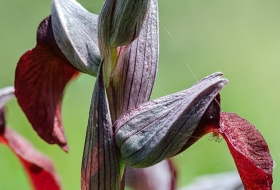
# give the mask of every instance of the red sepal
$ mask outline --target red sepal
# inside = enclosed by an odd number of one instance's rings
[[[220,128],[213,131],[221,134],[226,141],[230,151],[233,157],[243,183],[246,190],[254,190],[258,189],[265,190],[271,190],[273,181],[272,176],[273,161],[270,155],[268,146],[262,136],[254,126],[246,120],[237,115],[238,114],[221,112],[220,117]]]
[[[23,165],[31,183],[34,190],[61,190],[59,179],[56,173],[53,165],[51,160],[37,151],[29,142],[10,128],[6,128],[4,134],[0,135],[0,143],[3,143],[10,147],[13,152],[17,155]]]
[[[35,48],[25,53],[20,59],[16,68],[15,81],[15,92],[18,102],[34,129],[42,139],[51,144],[58,144],[66,151],[68,150],[61,119],[61,102],[64,89],[69,80],[78,74],[79,72],[70,66],[68,61],[60,51],[55,42],[52,32],[50,19],[49,17],[41,22],[37,32],[37,44]]]

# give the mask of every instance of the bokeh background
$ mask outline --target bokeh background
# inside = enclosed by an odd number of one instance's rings
[[[258,0],[159,0],[160,30],[160,61],[158,73],[152,99],[182,90],[187,88],[203,77],[217,71],[221,71],[230,82],[222,91],[222,110],[230,112],[235,112],[253,123],[263,135],[267,142],[276,165],[274,171],[274,189],[280,189],[280,171],[278,167],[280,160],[279,142],[280,128],[280,98],[279,82],[280,58],[280,0],[274,0],[266,1]],[[15,100],[11,101],[8,105],[8,124],[31,141],[40,150],[52,158],[61,177],[64,190],[75,190],[80,189],[80,168],[89,107],[95,78],[86,75],[82,75],[68,85],[63,102],[63,120],[71,152],[67,155],[56,146],[47,145],[34,132]],[[13,85],[15,68],[20,56],[27,50],[35,46],[36,32],[39,22],[50,13],[51,1],[35,0],[0,0],[0,87]],[[220,143],[211,140],[210,135],[206,136],[174,159],[179,169],[179,186],[188,184],[196,177],[200,175],[236,170],[233,160],[223,139]],[[0,190],[12,190],[17,189],[26,190],[30,189],[27,179],[17,158],[4,146],[0,145]],[[104,0],[80,0],[79,2],[92,12],[98,14]]]

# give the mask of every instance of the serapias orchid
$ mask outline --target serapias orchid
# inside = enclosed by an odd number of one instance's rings
[[[60,145],[66,151],[67,145],[62,126],[60,111],[61,101],[64,87],[69,80],[77,75],[80,71],[97,77],[93,92],[90,110],[82,164],[81,185],[82,190],[115,190],[124,189],[126,175],[127,183],[137,190],[137,187],[125,173],[133,175],[131,171],[141,174],[144,170],[130,168],[146,168],[161,163],[185,150],[206,133],[220,134],[226,141],[237,167],[245,188],[249,190],[254,189],[272,189],[272,172],[273,162],[266,142],[254,126],[247,121],[232,113],[220,112],[220,90],[228,83],[227,79],[221,78],[222,73],[218,72],[210,75],[199,81],[190,88],[149,102],[154,83],[158,65],[158,7],[157,0],[105,0],[104,4],[99,17],[88,12],[74,0],[54,0],[51,15],[40,24],[37,34],[37,45],[33,50],[26,52],[21,58],[16,69],[15,93],[19,103],[33,127],[42,138],[49,143]],[[174,168],[165,164],[169,169],[171,182],[167,189],[175,189],[176,177]],[[156,185],[154,184],[146,188],[155,189]]]
[[[14,95],[14,87],[7,87],[0,89],[0,144],[3,144],[9,147],[15,154],[19,159],[27,174],[31,185],[33,190],[61,190],[60,182],[53,165],[49,158],[44,155],[36,150],[30,142],[29,142],[11,128],[6,126],[5,115],[5,105]]]

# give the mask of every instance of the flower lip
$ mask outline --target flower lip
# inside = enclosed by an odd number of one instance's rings
[[[53,38],[51,21],[50,17],[46,17],[40,24],[37,31],[37,43],[35,48],[24,53],[18,62],[15,75],[15,92],[18,102],[32,126],[39,136],[47,142],[51,144],[55,143],[61,146],[67,152],[67,144],[63,129],[61,114],[61,105],[64,89],[66,85],[71,79],[76,77],[80,72],[71,66],[70,68],[68,61],[58,48],[54,39]]]

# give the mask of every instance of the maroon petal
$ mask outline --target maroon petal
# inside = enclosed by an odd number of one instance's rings
[[[82,190],[120,190],[121,181],[119,165],[119,160],[117,155],[116,148],[113,138],[113,134],[111,120],[106,99],[105,90],[102,73],[102,66],[101,66],[98,77],[96,81],[93,93],[90,110],[84,150],[81,173]]]
[[[176,189],[177,177],[177,172],[171,160],[167,159],[153,166],[145,168],[133,168],[127,167],[126,172],[126,185],[130,187],[134,190],[144,190],[142,189],[149,190],[174,190]]]
[[[48,158],[40,153],[25,139],[10,128],[6,128],[5,133],[0,136],[0,142],[4,143],[11,148],[11,149],[18,157],[22,163],[29,178],[34,190],[60,190],[60,184],[59,180],[52,163]]]
[[[259,189],[264,190],[268,190],[272,189],[272,185],[273,181],[272,177],[273,161],[270,155],[268,147],[264,139],[257,129],[250,123],[236,114],[230,113],[221,112],[220,128],[218,128],[218,131],[214,130],[214,132],[220,133],[226,141],[230,151],[234,159],[239,172],[241,178],[246,190],[254,190]]]
[[[49,18],[45,18],[39,26],[37,36],[37,44],[35,48],[26,52],[20,59],[16,68],[15,85],[15,94],[18,100],[19,105],[20,105],[34,129],[42,139],[51,144],[55,143],[61,146],[65,150],[67,151],[67,144],[63,129],[61,118],[61,102],[64,89],[69,80],[79,73],[67,64],[70,64],[59,50],[54,41],[51,28],[51,22]]]

